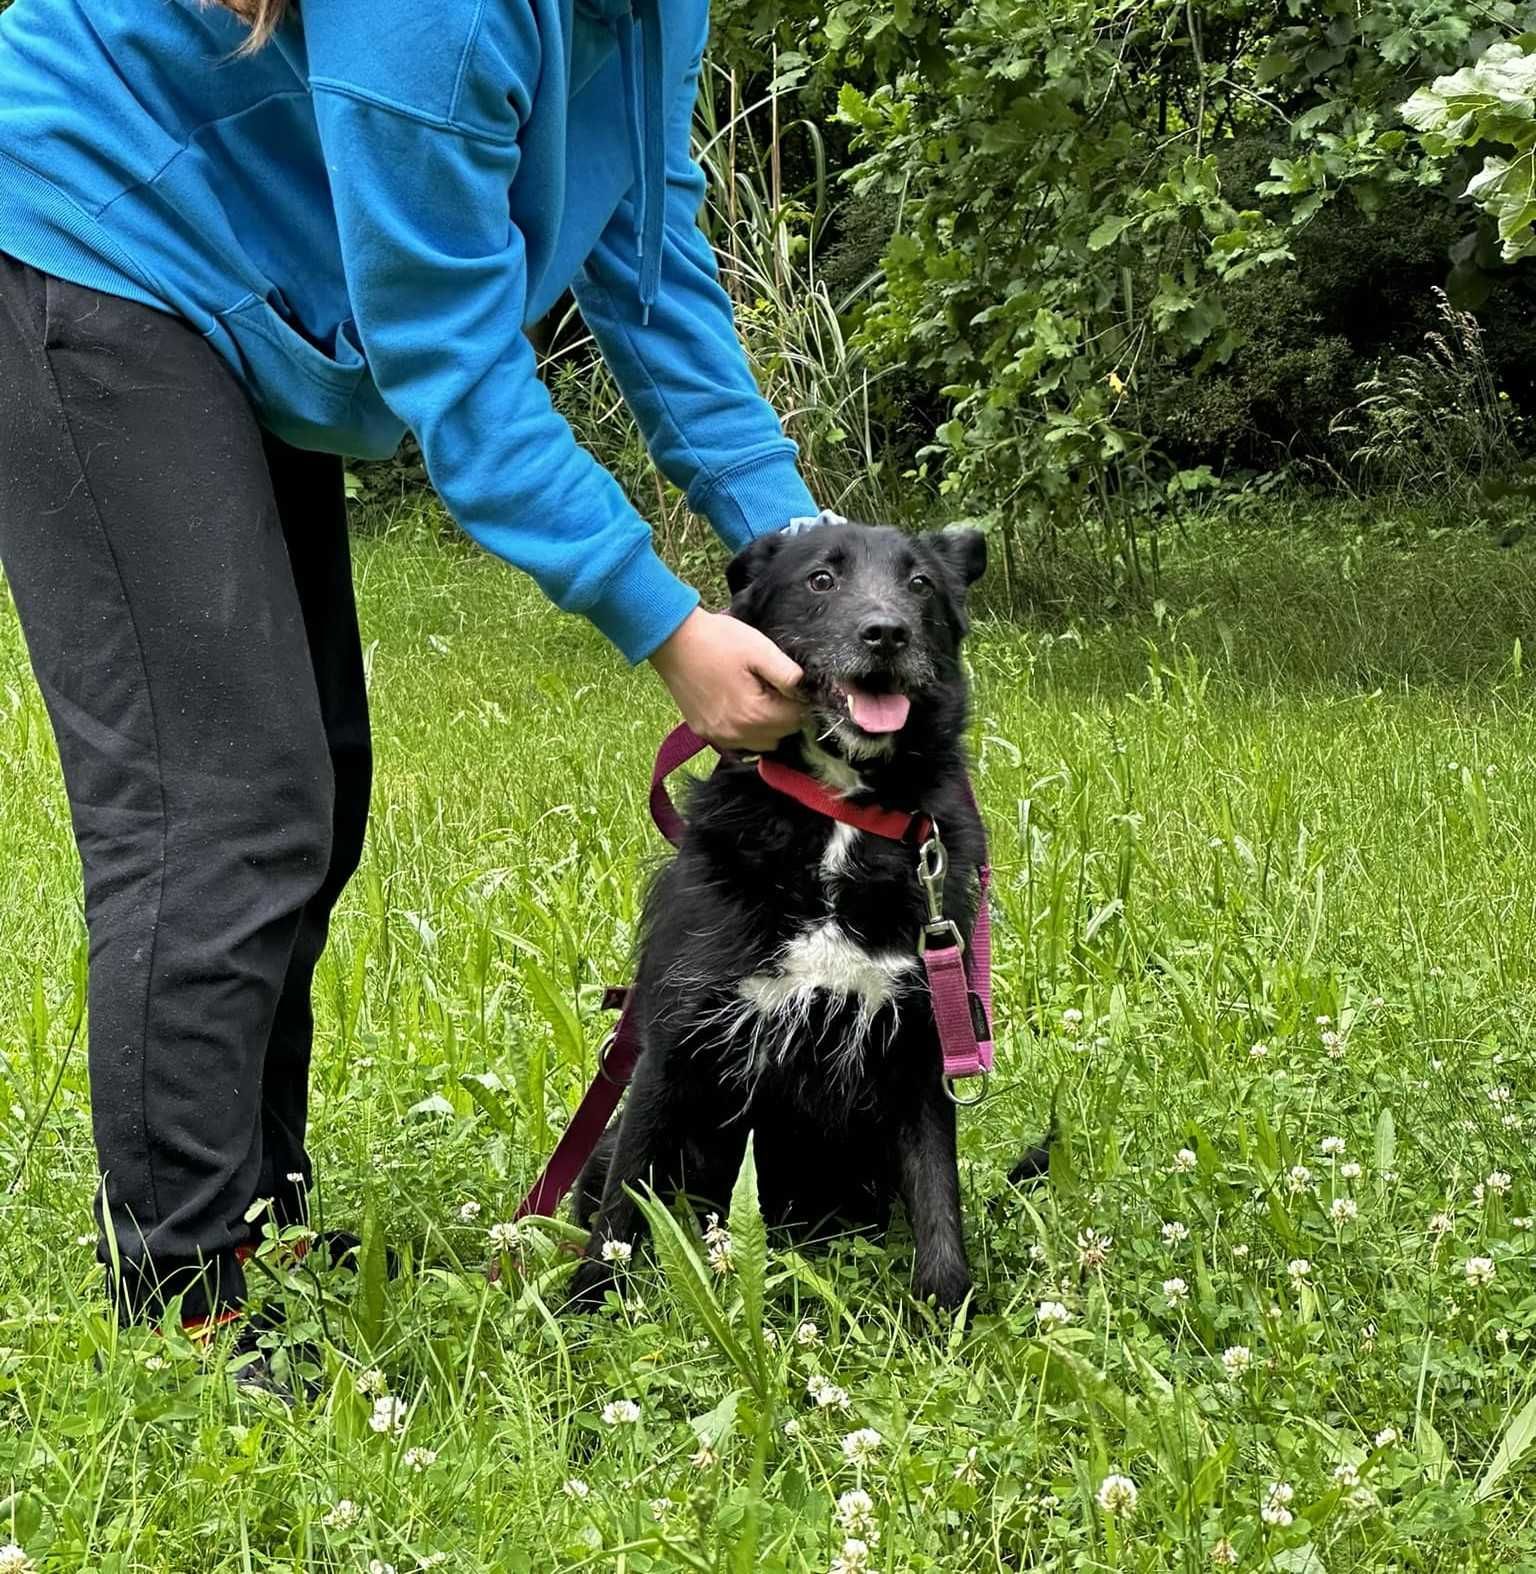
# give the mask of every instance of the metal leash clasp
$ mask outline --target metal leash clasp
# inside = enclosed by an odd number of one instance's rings
[[[957,952],[964,952],[964,942],[957,925],[943,916],[943,890],[948,865],[947,856],[937,823],[932,823],[929,837],[919,848],[917,876],[927,906],[927,917],[918,935],[917,948],[919,956],[924,954],[935,937],[946,936]]]

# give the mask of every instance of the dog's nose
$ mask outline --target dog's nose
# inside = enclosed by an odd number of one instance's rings
[[[860,632],[861,640],[871,648],[884,652],[896,651],[905,648],[910,642],[911,632],[907,623],[896,618],[877,618],[865,623]]]

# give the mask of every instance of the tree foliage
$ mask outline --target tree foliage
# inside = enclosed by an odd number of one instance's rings
[[[1385,213],[1416,203],[1426,215],[1451,211],[1467,183],[1473,142],[1504,141],[1515,155],[1489,159],[1469,194],[1498,227],[1506,260],[1525,255],[1534,215],[1532,71],[1517,36],[1527,7],[1410,0],[1360,7],[1355,0],[940,0],[838,0],[829,6],[726,0],[720,8],[720,54],[743,70],[756,68],[847,129],[847,181],[863,199],[882,198],[890,220],[880,289],[860,324],[870,350],[922,379],[945,404],[922,464],[963,512],[1037,536],[1086,517],[1110,525],[1106,545],[1124,558],[1135,548],[1123,522],[1208,484],[1209,472],[1184,464],[1154,415],[1174,378],[1230,379],[1262,324],[1249,309],[1259,279],[1294,273],[1310,232],[1342,203],[1349,246],[1369,248]],[[1457,284],[1482,295],[1498,260],[1470,205],[1455,218]],[[1264,178],[1239,191],[1224,175],[1243,146],[1267,150]]]

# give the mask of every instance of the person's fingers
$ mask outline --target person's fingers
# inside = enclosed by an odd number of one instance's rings
[[[791,699],[800,699],[800,689],[804,676],[803,669],[770,640],[762,636],[750,660],[751,669],[771,688]]]

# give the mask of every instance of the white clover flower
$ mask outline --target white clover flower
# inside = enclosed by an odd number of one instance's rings
[[[641,1416],[640,1406],[633,1401],[626,1399],[608,1402],[600,1413],[603,1423],[609,1426],[637,1424]]]
[[[841,1387],[832,1383],[820,1374],[813,1374],[807,1385],[808,1394],[819,1408],[845,1411],[849,1408],[850,1400],[847,1391]]]
[[[978,1487],[982,1478],[978,1463],[980,1449],[976,1446],[972,1446],[967,1451],[965,1458],[953,1473],[956,1481],[972,1487]]]
[[[1267,1043],[1257,1042],[1250,1046],[1248,1053],[1250,1060],[1258,1061],[1267,1057],[1269,1053],[1269,1047]]]
[[[13,1541],[0,1547],[0,1574],[31,1574],[35,1566],[33,1562],[21,1546]]]
[[[1379,1507],[1379,1500],[1374,1490],[1367,1485],[1361,1483],[1349,1493],[1346,1500],[1351,1510],[1362,1514],[1370,1512]]]
[[[378,1368],[367,1368],[358,1373],[355,1380],[357,1391],[365,1396],[386,1394],[387,1389],[387,1381],[384,1373]]]
[[[1168,1244],[1177,1244],[1188,1240],[1189,1232],[1187,1227],[1182,1221],[1167,1221],[1162,1226],[1161,1233],[1163,1241]]]
[[[1470,1286],[1477,1287],[1486,1287],[1495,1277],[1495,1264],[1491,1258],[1484,1256],[1468,1258],[1464,1266],[1464,1274]]]
[[[633,1254],[633,1247],[630,1242],[617,1239],[608,1239],[603,1242],[601,1249],[602,1260],[612,1263],[629,1263]]]
[[[1450,1213],[1442,1211],[1433,1215],[1428,1222],[1428,1229],[1431,1234],[1438,1236],[1451,1232],[1454,1228],[1454,1218]]]
[[[1528,1231],[1532,1229],[1533,1219],[1529,1216],[1514,1216],[1509,1221],[1511,1227],[1518,1231]]]
[[[1071,1313],[1062,1302],[1046,1300],[1039,1303],[1036,1309],[1036,1317],[1042,1331],[1048,1333],[1067,1324],[1071,1319]]]
[[[842,1452],[848,1460],[856,1465],[861,1465],[874,1458],[884,1441],[882,1435],[874,1428],[864,1427],[845,1435],[841,1443]]]
[[[1324,1031],[1320,1036],[1320,1043],[1331,1059],[1341,1059],[1346,1051],[1343,1036],[1335,1031]]]
[[[840,1554],[829,1567],[829,1574],[869,1574],[871,1550],[869,1544],[860,1538],[849,1537],[844,1540]]]
[[[1500,1085],[1489,1089],[1487,1095],[1490,1102],[1496,1106],[1502,1106],[1510,1103],[1513,1096],[1509,1087]]]
[[[1363,1172],[1360,1163],[1353,1161],[1348,1161],[1339,1166],[1339,1174],[1342,1179],[1351,1181],[1359,1179]]]
[[[1486,1177],[1485,1183],[1489,1191],[1502,1195],[1509,1191],[1512,1183],[1512,1178],[1508,1172],[1495,1170]]]
[[[721,1276],[727,1275],[733,1270],[732,1241],[729,1230],[721,1225],[719,1215],[711,1212],[706,1219],[705,1241],[708,1262],[712,1271]]]
[[[1209,1555],[1211,1563],[1217,1567],[1236,1568],[1239,1561],[1239,1556],[1230,1539],[1224,1537],[1212,1544]]]
[[[82,1247],[93,1247],[96,1243],[96,1237],[92,1234],[81,1234],[76,1237],[76,1245]]]
[[[1248,1244],[1240,1242],[1234,1245],[1231,1250],[1231,1254],[1234,1259],[1238,1261],[1246,1261],[1250,1255],[1251,1248]]]
[[[653,1520],[657,1522],[663,1521],[673,1508],[670,1499],[659,1497],[651,1500],[649,1507]]]
[[[1129,1519],[1135,1513],[1140,1492],[1134,1480],[1122,1474],[1109,1474],[1102,1483],[1096,1495],[1098,1506],[1107,1515]]]
[[[295,1185],[302,1186],[306,1184],[305,1175],[300,1171],[294,1171],[286,1173],[285,1180],[289,1183]]]
[[[701,1443],[699,1449],[690,1456],[689,1462],[692,1468],[699,1470],[709,1470],[715,1468],[719,1462],[719,1457],[715,1450],[707,1443]]]
[[[510,1252],[516,1248],[519,1234],[517,1223],[510,1221],[504,1221],[493,1224],[488,1231],[489,1244],[495,1252]]]
[[[572,1477],[566,1480],[562,1489],[566,1496],[577,1500],[584,1500],[589,1496],[591,1489],[588,1483],[581,1479]]]
[[[482,1206],[480,1202],[474,1200],[470,1200],[463,1203],[458,1210],[458,1216],[461,1222],[468,1224],[472,1224],[477,1221],[482,1211]]]
[[[800,1435],[801,1427],[799,1420],[792,1417],[783,1424],[783,1432],[786,1437],[792,1439],[796,1438]]]
[[[1033,1242],[1028,1249],[1028,1258],[1033,1263],[1045,1261],[1048,1255],[1045,1247],[1040,1242]]]
[[[1248,1371],[1252,1363],[1251,1348],[1241,1345],[1235,1345],[1226,1348],[1222,1353],[1221,1360],[1224,1369],[1228,1376],[1234,1378],[1240,1377]]]
[[[1171,1165],[1173,1173],[1185,1174],[1192,1172],[1197,1168],[1198,1162],[1197,1154],[1193,1150],[1186,1147],[1179,1150],[1175,1155]]]
[[[1335,1483],[1347,1488],[1353,1488],[1359,1484],[1359,1472],[1356,1464],[1346,1461],[1335,1467],[1332,1473],[1332,1478]]]
[[[1162,1293],[1171,1305],[1178,1306],[1188,1300],[1189,1292],[1187,1281],[1180,1277],[1172,1277],[1162,1282]]]
[[[1291,1167],[1288,1173],[1288,1188],[1293,1193],[1299,1193],[1306,1190],[1311,1184],[1313,1179],[1311,1170],[1303,1165],[1296,1165]]]
[[[1062,1013],[1062,1026],[1069,1035],[1076,1035],[1080,1029],[1084,1020],[1083,1012],[1076,1008],[1069,1008]]]
[[[417,1566],[419,1570],[431,1570],[442,1566],[449,1561],[449,1553],[442,1551],[438,1551],[427,1555],[420,1559]]]
[[[841,1494],[837,1501],[835,1512],[839,1525],[847,1535],[872,1539],[870,1534],[875,1528],[874,1503],[869,1493],[859,1487]]]
[[[367,1566],[367,1574],[396,1574],[395,1566],[376,1558],[370,1560]]]
[[[1332,1020],[1330,1016],[1324,1014],[1315,1016],[1315,1025],[1320,1029],[1328,1028],[1331,1024]]]
[[[166,1369],[170,1364],[164,1356],[157,1354],[152,1354],[144,1357],[143,1364],[146,1371],[157,1372]]]
[[[362,1517],[363,1511],[360,1505],[351,1499],[342,1498],[323,1516],[322,1523],[326,1528],[345,1529],[356,1525]]]
[[[1378,1432],[1373,1439],[1374,1445],[1377,1449],[1384,1449],[1394,1445],[1401,1439],[1401,1434],[1395,1426],[1387,1426]]]
[[[1353,1199],[1341,1197],[1334,1199],[1329,1209],[1330,1218],[1336,1225],[1355,1221],[1358,1215],[1358,1206]]]
[[[795,1343],[803,1348],[811,1349],[816,1348],[822,1343],[822,1337],[818,1326],[813,1320],[804,1320],[797,1325],[793,1336]]]
[[[1097,1270],[1103,1267],[1113,1247],[1113,1237],[1090,1227],[1079,1232],[1076,1241],[1079,1265],[1086,1270]]]
[[[385,1396],[376,1399],[368,1424],[375,1433],[400,1435],[405,1429],[408,1417],[408,1408],[404,1400],[394,1397]]]
[[[434,1464],[438,1457],[437,1451],[426,1447],[411,1447],[404,1452],[403,1461],[406,1467],[416,1473],[424,1472]]]
[[[1264,1523],[1283,1528],[1291,1525],[1294,1517],[1288,1506],[1294,1500],[1294,1488],[1286,1482],[1274,1482],[1267,1487],[1261,1504],[1260,1517]]]
[[[1342,1156],[1346,1149],[1346,1144],[1343,1138],[1335,1135],[1322,1138],[1320,1145],[1320,1151],[1324,1156],[1335,1157]]]

